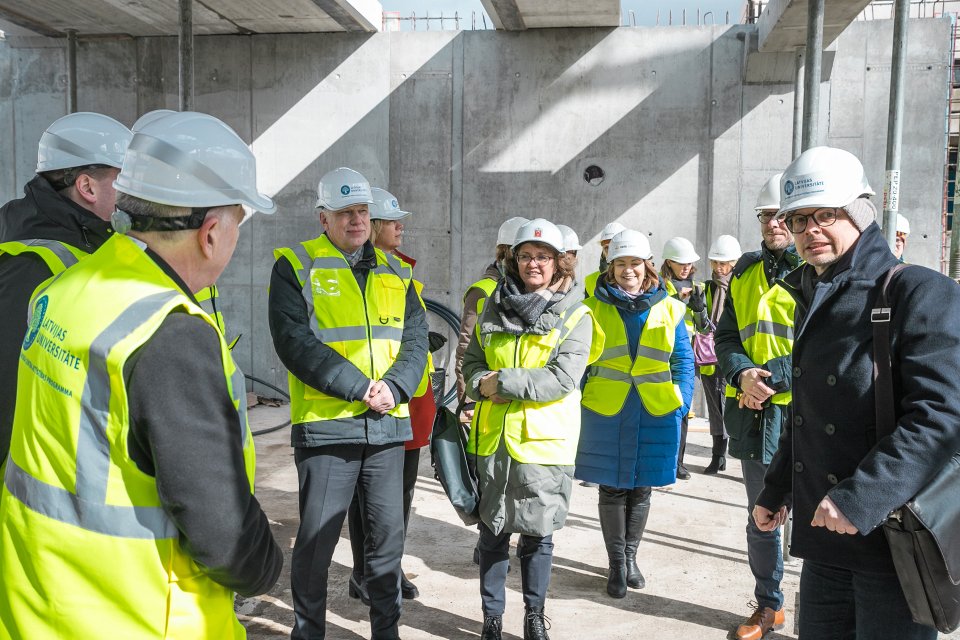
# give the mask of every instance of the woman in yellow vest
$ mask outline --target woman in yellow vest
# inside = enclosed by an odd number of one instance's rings
[[[552,562],[552,533],[564,525],[568,511],[579,430],[579,383],[588,364],[602,351],[603,337],[587,308],[580,302],[582,291],[575,281],[559,228],[545,219],[537,218],[520,227],[513,245],[513,257],[506,265],[506,274],[485,303],[462,365],[469,398],[477,401],[467,448],[474,454],[481,496],[479,556],[484,623],[481,640],[500,640],[511,534],[520,533],[518,545],[525,606],[524,640],[548,640],[544,609]]]
[[[603,351],[598,361],[588,370],[582,398],[582,428],[576,462],[576,478],[599,484],[599,516],[609,561],[607,593],[616,599],[626,596],[627,587],[642,588],[646,582],[637,565],[636,556],[650,509],[651,487],[675,483],[681,421],[689,409],[694,387],[693,355],[684,324],[686,305],[670,297],[651,260],[652,254],[646,235],[627,229],[613,237],[608,249],[609,267],[585,305],[591,308],[605,336]]]
[[[687,304],[685,322],[688,338],[692,339],[694,333],[703,333],[709,331],[709,324],[705,301],[705,289],[703,283],[694,279],[696,268],[695,264],[700,258],[689,239],[675,236],[666,242],[663,248],[663,264],[660,271],[668,295]],[[690,474],[683,464],[689,417],[685,415],[681,425],[681,435],[677,467],[677,479],[689,480]]]
[[[428,445],[437,409],[429,376],[432,367],[430,356],[419,388],[409,403],[410,420],[413,434],[412,439],[405,442],[405,452],[403,464],[403,511],[404,535],[408,530],[409,517],[419,467],[420,449]],[[399,258],[410,273],[417,262],[399,251],[404,235],[404,221],[411,213],[401,209],[395,196],[384,189],[371,188],[372,203],[369,207],[371,223],[371,241],[375,248]],[[364,540],[365,530],[358,501],[359,487],[347,513],[353,559],[353,569],[348,591],[350,597],[359,598],[366,604],[370,604],[364,578]],[[401,594],[404,599],[416,599],[419,595],[419,591],[401,570],[400,577]],[[419,296],[422,290],[422,283],[413,280]]]
[[[724,425],[723,416],[726,382],[716,364],[697,367],[704,393],[708,412],[710,433],[712,437],[712,458],[710,464],[702,470],[704,474],[715,474],[726,469],[726,454],[728,437]],[[712,326],[716,327],[723,312],[733,270],[742,253],[738,239],[729,235],[721,235],[711,244],[708,255],[712,272],[712,279],[706,283],[706,307]]]

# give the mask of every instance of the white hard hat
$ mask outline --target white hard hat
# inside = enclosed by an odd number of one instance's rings
[[[601,242],[610,240],[617,234],[627,229],[625,226],[618,222],[611,222],[604,227],[601,233],[600,240]]]
[[[638,231],[626,229],[613,236],[608,247],[607,256],[607,262],[612,263],[616,258],[627,257],[633,257],[645,260],[652,258],[652,252],[649,241],[646,235]]]
[[[76,112],[60,118],[51,124],[41,136],[38,151],[37,173],[93,165],[104,165],[120,169],[124,159],[124,154],[132,137],[131,131],[121,123],[110,117],[102,114],[89,112]]]
[[[361,173],[349,168],[342,167],[333,170],[323,175],[318,184],[318,198],[315,207],[333,211],[360,204],[373,204],[369,182]]]
[[[548,220],[541,218],[535,218],[522,225],[517,231],[512,247],[514,250],[519,246],[527,242],[533,242],[542,243],[550,246],[560,253],[564,253],[564,242],[562,233],[558,227]]]
[[[578,251],[582,249],[582,247],[579,242],[579,239],[575,231],[570,226],[560,224],[556,227],[561,231],[563,238],[565,251]]]
[[[758,196],[755,211],[770,210],[779,210],[780,206],[780,183],[783,173],[777,173],[766,181]]]
[[[906,235],[910,235],[910,224],[908,219],[904,216],[898,213],[897,215],[896,228],[896,232]]]
[[[408,216],[412,213],[401,209],[395,196],[386,190],[378,188],[371,188],[371,197],[373,201],[369,208],[370,218],[391,221],[400,220]]]
[[[709,249],[708,255],[708,259],[713,261],[724,262],[736,261],[742,256],[742,250],[738,241],[735,237],[728,235],[722,235],[714,240]]]
[[[271,214],[277,209],[274,200],[256,190],[256,160],[246,143],[227,125],[211,115],[194,112],[179,112],[154,120],[135,134],[126,152],[121,171],[113,185],[117,191],[145,200],[170,206],[203,208],[240,204],[249,209]]]
[[[696,253],[692,242],[685,238],[681,237],[674,237],[667,241],[663,247],[662,256],[664,260],[668,259],[681,264],[688,264],[693,263],[699,260],[700,256]]]
[[[875,195],[866,178],[863,165],[853,154],[840,149],[822,146],[806,150],[787,167],[781,180],[781,214],[805,208],[828,207],[845,207],[863,195]]]
[[[158,109],[144,113],[138,118],[131,128],[131,132],[135,133],[139,131],[148,124],[155,121],[160,118],[178,112],[167,109]]]
[[[502,223],[498,229],[497,245],[508,245],[513,246],[518,229],[529,221],[526,217],[512,217]]]

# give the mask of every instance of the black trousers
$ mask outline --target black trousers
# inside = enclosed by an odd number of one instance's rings
[[[363,498],[359,485],[355,495],[350,505],[348,513],[348,523],[353,561],[353,574],[359,581],[364,575],[364,541],[366,529],[362,516],[361,502]],[[403,472],[403,508],[404,540],[408,529],[409,519],[418,473],[420,454],[421,448],[404,451]]]
[[[505,531],[496,536],[482,521],[479,525],[480,532],[479,547],[482,610],[485,616],[502,616],[505,608],[505,586],[509,563],[509,543],[511,534]],[[517,547],[517,555],[520,559],[521,567],[521,581],[525,608],[543,608],[549,586],[554,546],[551,535],[543,537],[520,535]]]
[[[298,471],[300,523],[293,551],[291,571],[291,584],[295,617],[292,640],[322,640],[325,636],[325,627],[328,571],[349,505],[358,487],[362,488],[364,499],[362,509],[369,528],[366,537],[365,572],[371,603],[370,616],[372,640],[397,640],[400,609],[400,562],[403,550],[403,520],[401,490],[403,466],[403,443],[385,445],[347,444],[295,449],[295,459]]]

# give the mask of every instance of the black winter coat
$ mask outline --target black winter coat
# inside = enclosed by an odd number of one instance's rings
[[[880,526],[890,512],[914,496],[960,447],[960,324],[960,288],[954,281],[929,269],[913,265],[896,276],[889,289],[892,312],[890,329],[897,425],[894,433],[877,441],[875,427],[871,311],[887,271],[897,263],[876,224],[871,224],[852,248],[817,280],[812,266],[804,265],[781,281],[797,300],[793,369],[793,417],[786,423],[779,449],[769,467],[758,504],[772,510],[792,501],[794,520],[791,554],[802,558],[852,570],[894,572],[889,549]],[[810,525],[816,506],[828,495],[860,533],[843,535]]]
[[[0,209],[0,242],[34,239],[58,240],[89,253],[100,247],[112,233],[110,225],[91,212],[58,194],[43,177],[38,175],[25,185],[23,198],[10,201]],[[0,365],[0,462],[6,458],[12,429],[20,348],[27,328],[27,311],[29,300],[37,286],[53,274],[41,259],[31,254],[12,255],[4,254],[0,256]]]

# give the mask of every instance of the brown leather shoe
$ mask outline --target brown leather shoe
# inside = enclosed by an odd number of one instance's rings
[[[785,621],[784,612],[782,608],[776,612],[772,608],[757,606],[756,610],[746,621],[746,622],[738,627],[735,637],[739,640],[761,640],[770,630],[782,627]]]

